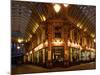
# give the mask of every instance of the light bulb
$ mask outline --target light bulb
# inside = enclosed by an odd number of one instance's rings
[[[59,4],[55,4],[54,7],[55,12],[58,13],[60,11],[61,7]]]

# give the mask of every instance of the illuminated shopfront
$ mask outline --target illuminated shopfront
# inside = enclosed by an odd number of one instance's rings
[[[56,22],[51,20],[49,25],[49,22],[47,26],[48,28],[47,27],[46,32],[44,33],[48,35],[44,35],[48,38],[44,39],[44,41],[40,42],[41,41],[40,39],[42,38],[38,37],[37,39],[37,43],[39,42],[41,43],[37,45],[37,46],[32,49],[33,53],[29,53],[28,57],[31,59],[28,61],[34,61],[31,63],[35,64],[48,67],[55,66],[69,66],[71,64],[78,64],[84,62],[89,62],[94,60],[95,58],[95,50],[94,48],[86,47],[85,46],[87,42],[86,39],[86,38],[84,35],[85,39],[81,37],[83,36],[76,27],[73,31],[74,26],[73,28],[68,25],[68,21],[64,27],[63,23],[64,25],[64,21],[60,20],[62,22]],[[92,44],[91,43],[91,47],[93,47],[94,47],[94,43],[93,46],[92,45]],[[45,34],[40,34],[43,35]],[[38,34],[38,31],[37,32]]]
[[[69,48],[70,52],[69,50],[70,54],[69,52],[70,56],[69,55],[70,58],[70,63],[78,63],[80,60],[80,49],[72,47]]]

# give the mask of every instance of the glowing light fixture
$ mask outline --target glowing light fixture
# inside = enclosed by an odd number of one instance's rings
[[[23,41],[23,39],[18,39],[18,43],[24,42]]]
[[[72,41],[71,46],[71,47],[75,47],[74,43]]]
[[[24,44],[20,44],[23,46],[24,46]]]
[[[37,23],[35,23],[35,27],[33,27],[33,32],[34,34],[39,26],[39,24]]]
[[[85,28],[84,31],[85,32],[88,30]]]
[[[37,46],[34,50],[35,51],[37,51],[43,48],[43,43],[41,43],[41,44]]]
[[[80,23],[78,23],[77,26],[78,28],[80,25]]]
[[[29,42],[27,40],[24,42]]]
[[[68,46],[72,45],[71,44],[71,43],[68,39]]]
[[[91,34],[91,37],[94,38],[96,36],[93,34]]]
[[[81,30],[83,26],[81,24],[80,28]]]
[[[47,48],[48,45],[48,41],[44,41],[46,42],[44,43]]]
[[[88,50],[95,51],[95,49],[88,47],[85,48]]]
[[[65,7],[68,7],[68,4],[64,4]]]
[[[75,43],[72,42],[72,44],[68,39],[68,46],[71,47],[80,48],[81,46],[79,44]]]
[[[59,45],[63,44],[63,41],[60,39],[55,39],[53,42],[54,45]]]
[[[95,51],[95,49],[91,48],[92,51]]]
[[[32,35],[30,33],[29,37],[32,38]]]
[[[30,51],[30,54],[32,54],[32,51]]]
[[[95,38],[93,41],[96,42]]]
[[[39,24],[37,23],[35,23],[32,29],[32,32],[35,33],[35,32],[39,26]]]
[[[46,18],[43,14],[42,19],[44,21],[46,21]]]
[[[58,13],[60,11],[61,7],[59,4],[55,4],[54,7],[55,12]]]
[[[17,46],[17,49],[20,49],[20,46]]]
[[[80,51],[81,50],[84,48],[80,47]]]

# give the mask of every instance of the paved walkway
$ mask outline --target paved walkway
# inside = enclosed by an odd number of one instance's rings
[[[95,69],[95,65],[96,67],[95,63],[91,62],[93,63],[79,64],[81,65],[72,66],[67,68],[57,67],[50,69],[44,68],[39,66],[31,65],[26,65],[18,66],[15,68],[14,66],[12,69],[12,73],[14,74],[18,73],[16,74],[23,74],[27,73],[25,74],[30,73],[34,73],[47,72],[60,71],[66,71],[79,70],[91,69]]]

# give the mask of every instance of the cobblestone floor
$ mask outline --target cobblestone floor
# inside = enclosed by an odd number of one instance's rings
[[[96,64],[94,62],[88,63],[72,66],[67,68],[60,67],[56,67],[51,69],[44,68],[39,66],[33,65],[22,65],[18,66],[14,67],[16,66],[12,67],[12,75],[17,74],[23,74],[27,73],[25,74],[30,73],[35,73],[48,72],[62,71],[66,71],[79,70],[84,70],[88,69],[86,70],[91,69],[95,69]]]

